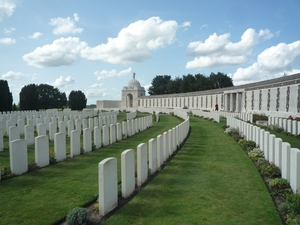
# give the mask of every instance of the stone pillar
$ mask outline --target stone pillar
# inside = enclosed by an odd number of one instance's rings
[[[237,94],[236,92],[236,112],[241,112],[241,107],[242,109],[241,105],[242,107],[242,93],[238,92]]]

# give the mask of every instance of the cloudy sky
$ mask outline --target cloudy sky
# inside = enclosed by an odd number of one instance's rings
[[[173,0],[154,0],[150,1],[126,0],[89,0],[85,1],[63,0],[0,0],[0,79],[7,80],[14,99],[14,103],[18,104],[20,90],[25,85],[46,83],[54,86],[68,95],[72,90],[82,90],[88,99],[88,104],[96,104],[96,100],[121,100],[121,90],[132,77],[133,71],[143,87],[149,87],[155,75],[170,75],[174,78],[183,75],[200,73],[208,75],[212,72],[223,72],[232,77],[235,85],[264,80],[300,72],[300,0],[279,1],[257,0],[248,1],[216,0],[187,1]]]

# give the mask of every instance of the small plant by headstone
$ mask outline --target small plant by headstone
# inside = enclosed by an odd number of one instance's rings
[[[248,155],[250,158],[251,159],[255,162],[260,158],[264,158],[264,153],[261,149],[257,148],[256,148],[252,149],[252,150],[248,152]]]
[[[226,128],[224,132],[231,136],[232,134],[238,132],[238,129],[237,129],[233,127],[229,127],[227,128]]]
[[[69,225],[87,225],[89,222],[89,217],[88,213],[86,209],[81,207],[77,207],[69,211],[66,217],[66,221],[68,224]]]
[[[267,176],[271,178],[273,178],[280,177],[281,173],[279,167],[278,167],[273,163],[269,163],[267,160],[266,163],[262,165],[261,166],[259,169],[262,174]]]
[[[267,116],[264,114],[253,114],[253,123],[254,123],[259,120],[260,121],[268,121],[268,116]]]
[[[252,150],[256,147],[256,143],[254,141],[241,139],[238,141],[238,144],[242,147],[244,151],[248,152]]]
[[[33,161],[29,163],[28,165],[28,169],[29,173],[31,171],[33,171],[38,169],[37,163],[34,161]]]
[[[1,179],[6,179],[12,176],[12,174],[10,168],[6,166],[1,166]]]
[[[278,196],[286,196],[287,194],[291,194],[292,192],[290,185],[287,179],[281,178],[274,178],[276,179],[268,180],[270,191],[271,189],[271,195]]]
[[[300,196],[298,193],[286,195],[286,202],[282,203],[279,207],[278,210],[282,213],[286,215],[286,224],[299,224],[300,222]]]
[[[53,148],[50,148],[49,151],[49,164],[52,165],[57,163],[56,158],[55,152]]]
[[[285,130],[281,127],[278,126],[280,125],[278,125],[274,124],[276,125],[271,125],[268,127],[271,131],[272,130],[276,132],[279,132],[280,133],[284,131]]]

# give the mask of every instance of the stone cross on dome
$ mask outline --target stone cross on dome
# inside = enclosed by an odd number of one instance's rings
[[[133,72],[133,79],[135,79],[135,72]]]

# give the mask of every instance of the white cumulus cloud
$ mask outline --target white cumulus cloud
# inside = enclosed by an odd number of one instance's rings
[[[16,28],[12,27],[10,28],[4,28],[4,32],[6,35],[10,35],[12,32],[16,30]]]
[[[37,39],[38,37],[42,36],[42,33],[40,32],[35,32],[35,33],[29,36],[29,38],[33,39]]]
[[[246,68],[238,68],[236,72],[232,76],[233,81],[235,85],[247,83],[257,81],[270,79],[281,76],[285,73],[286,74],[291,74],[296,73],[300,71],[299,69],[293,69],[293,64],[296,59],[300,58],[300,40],[288,44],[282,43],[271,47],[266,49],[261,53],[257,56],[257,61],[250,66]]]
[[[0,38],[0,44],[11,45],[11,44],[15,44],[16,40],[11,38]]]
[[[100,71],[96,71],[94,74],[97,78],[97,80],[102,80],[110,78],[117,77],[125,76],[131,72],[131,68],[128,68],[128,69],[120,71],[119,72],[115,70],[109,70],[111,71],[104,70]]]
[[[8,73],[2,75],[2,79],[9,80],[19,80],[23,79],[26,75],[25,75],[22,73],[20,72],[11,71],[7,72]]]
[[[204,42],[200,41],[192,42],[188,45],[187,54],[189,56],[195,57],[194,60],[187,62],[186,69],[194,69],[213,68],[217,67],[224,66],[238,65],[246,61],[247,57],[251,52],[252,48],[258,43],[260,38],[266,39],[270,39],[274,35],[268,30],[260,30],[257,34],[254,29],[250,28],[243,33],[240,41],[234,43],[229,41],[230,35],[229,33],[218,35],[215,33],[209,36]]]
[[[116,38],[108,38],[107,43],[99,45],[95,47],[88,47],[82,51],[82,56],[90,60],[97,61],[99,60],[115,64],[121,63],[140,62],[150,57],[151,57],[151,51],[161,48],[174,42],[176,32],[179,27],[176,21],[171,20],[167,21],[164,21],[158,17],[152,17],[146,20],[140,20],[135,22],[131,24],[127,27],[121,30]]]
[[[66,38],[62,38],[55,40],[52,44],[48,44],[41,47],[36,48],[33,52],[23,55],[23,59],[30,65],[42,68],[45,67],[56,67],[66,65],[70,65],[76,61],[80,56],[80,51],[88,46],[85,42],[80,42],[79,38],[73,37]]]
[[[4,17],[8,16],[8,17],[12,16],[13,12],[17,5],[16,6],[17,0],[0,0],[0,23],[4,18]]]
[[[70,76],[69,76],[65,78],[62,76],[61,76],[55,80],[53,84],[54,87],[64,87],[69,85],[74,84],[75,80]]]
[[[58,35],[70,34],[81,33],[83,32],[83,28],[77,28],[75,22],[77,22],[79,21],[79,17],[77,13],[74,13],[73,15],[74,19],[69,17],[65,18],[60,17],[56,18],[52,18],[49,23],[49,25],[54,26],[53,33],[53,34]]]

